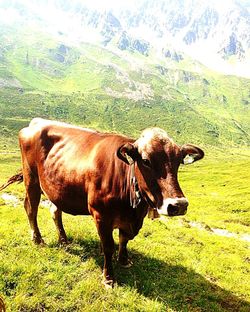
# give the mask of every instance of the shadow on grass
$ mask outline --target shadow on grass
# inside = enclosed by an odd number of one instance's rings
[[[136,289],[138,293],[153,300],[161,301],[165,306],[181,312],[188,311],[229,311],[236,312],[240,311],[245,312],[250,311],[250,303],[238,297],[231,292],[216,285],[193,270],[180,265],[171,265],[164,261],[158,260],[157,258],[149,257],[134,250],[129,249],[129,254],[134,264],[131,268],[127,269],[120,267],[116,260],[113,261],[115,275],[118,286],[127,286],[132,289]],[[71,254],[78,255],[83,261],[89,258],[93,258],[102,269],[103,263],[103,256],[100,255],[100,244],[98,240],[86,240],[78,239],[66,247],[66,251]]]

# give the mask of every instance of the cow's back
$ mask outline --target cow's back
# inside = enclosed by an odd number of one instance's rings
[[[128,140],[126,137],[113,134],[104,134],[91,130],[68,125],[60,122],[53,122],[37,118],[31,121],[29,127],[22,129],[19,134],[19,138],[23,161],[27,162],[32,174],[36,176],[39,181],[41,189],[53,203],[57,205],[61,210],[74,214],[87,214],[88,199],[94,198],[102,200],[108,197],[120,197],[116,190],[122,189],[120,174],[124,175],[125,166],[116,156],[116,152],[119,146]]]
[[[66,124],[66,123],[54,121],[47,120],[40,118],[34,118],[30,123],[28,127],[21,129],[19,133],[19,142],[22,152],[27,156],[32,153],[34,159],[29,159],[33,162],[38,162],[39,158],[42,156],[46,158],[55,144],[61,142],[62,146],[67,140],[71,140],[73,144],[75,138],[81,136],[82,140],[86,135],[86,140],[89,135],[96,134],[98,133],[92,130]]]

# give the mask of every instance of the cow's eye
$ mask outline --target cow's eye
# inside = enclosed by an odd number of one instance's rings
[[[142,159],[143,165],[150,168],[151,166],[151,164],[149,160],[147,159]]]

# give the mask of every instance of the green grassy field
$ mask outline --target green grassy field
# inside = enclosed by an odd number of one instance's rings
[[[130,269],[121,268],[114,258],[114,265],[117,282],[115,288],[110,291],[105,290],[101,284],[101,278],[103,259],[99,252],[99,239],[93,222],[90,217],[75,217],[64,214],[64,224],[71,243],[65,247],[58,246],[56,232],[48,208],[40,207],[38,221],[47,245],[43,247],[33,245],[30,239],[28,222],[22,204],[24,188],[22,184],[9,187],[5,192],[18,198],[18,202],[9,202],[0,197],[0,292],[7,306],[7,311],[162,311],[250,311],[250,286],[249,282],[250,264],[250,231],[249,186],[250,150],[229,149],[224,151],[206,147],[206,159],[192,165],[181,167],[179,178],[184,192],[190,202],[187,215],[183,217],[157,219],[153,221],[146,218],[144,225],[138,236],[129,243],[129,252],[134,264]],[[1,184],[20,167],[19,153],[0,155]],[[115,241],[119,237],[115,231]],[[220,236],[232,234],[232,237]]]
[[[24,188],[22,184],[10,187],[0,194],[0,293],[7,306],[7,311],[37,312],[46,311],[188,311],[250,311],[250,287],[249,283],[250,263],[250,205],[250,171],[250,128],[249,99],[250,81],[243,78],[219,75],[186,58],[178,63],[166,59],[161,60],[125,51],[118,54],[99,46],[84,44],[74,47],[65,46],[62,42],[37,30],[0,28],[0,185],[20,168],[20,157],[17,145],[17,132],[35,117],[55,119],[101,130],[118,132],[137,137],[141,130],[153,126],[163,127],[178,143],[193,143],[201,146],[206,152],[205,159],[190,166],[181,167],[179,178],[182,188],[190,203],[187,216],[170,219],[164,218],[152,221],[147,218],[138,236],[129,243],[129,251],[134,264],[131,269],[122,269],[114,260],[117,283],[113,291],[107,291],[100,285],[103,259],[99,252],[99,239],[93,222],[90,217],[75,217],[64,215],[65,227],[71,242],[66,248],[58,246],[56,232],[47,207],[41,206],[39,213],[39,224],[47,245],[43,247],[34,246],[30,240],[28,221],[23,208]]]

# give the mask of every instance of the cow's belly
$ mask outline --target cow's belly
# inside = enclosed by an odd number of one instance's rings
[[[59,209],[66,213],[74,215],[89,215],[88,207],[87,202],[87,194],[80,188],[76,186],[74,187],[66,186],[68,187],[60,186],[55,183],[52,188],[51,183],[48,187],[45,182],[41,184],[41,188],[45,196]]]
[[[68,214],[75,215],[88,215],[90,214],[87,207],[86,206],[81,204],[82,203],[76,204],[78,203],[70,203],[60,202],[56,204],[56,205],[59,209]]]

